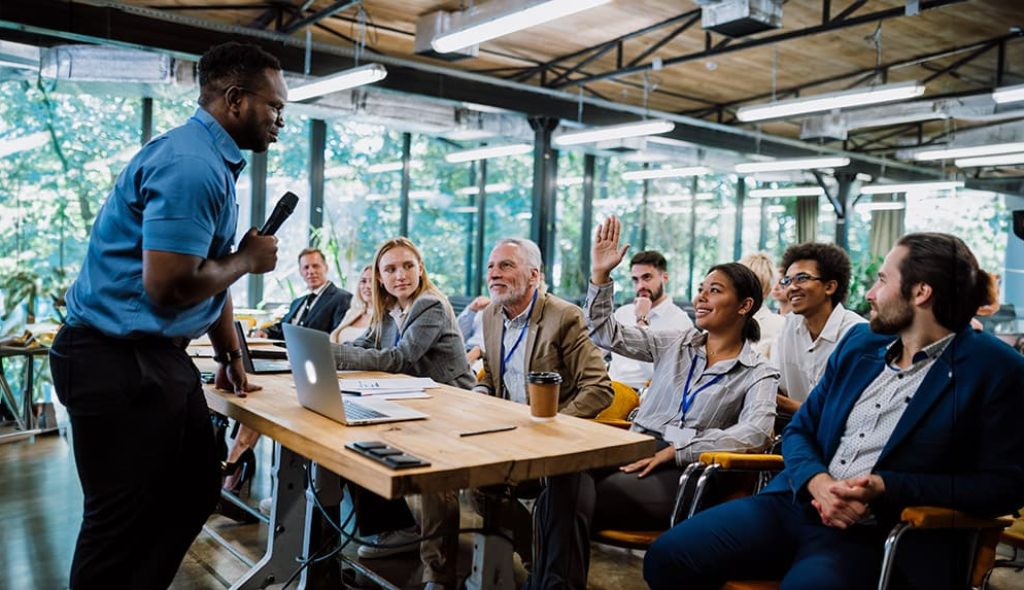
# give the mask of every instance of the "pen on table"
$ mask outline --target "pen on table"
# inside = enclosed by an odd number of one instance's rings
[[[460,433],[459,437],[465,437],[485,434],[501,432],[514,430],[518,427],[514,425],[508,425],[510,426],[505,426],[475,431],[465,432]]]

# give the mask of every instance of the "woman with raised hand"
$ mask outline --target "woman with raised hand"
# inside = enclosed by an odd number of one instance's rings
[[[764,300],[762,286],[751,270],[737,263],[714,265],[703,279],[693,303],[696,311],[696,327],[663,331],[620,325],[613,316],[613,284],[609,274],[622,260],[630,245],[619,246],[621,223],[613,216],[598,227],[592,249],[592,274],[584,313],[593,342],[599,347],[633,359],[655,364],[652,382],[642,399],[631,429],[655,437],[658,451],[651,456],[619,467],[550,478],[536,505],[539,547],[534,547],[535,563],[528,588],[586,588],[590,530],[614,529],[645,530],[668,529],[681,472],[706,451],[756,451],[768,446],[772,433],[779,373],[752,348],[760,335],[755,315]]]
[[[370,323],[373,273],[372,265],[367,265],[362,269],[356,290],[356,295],[352,300],[349,308],[339,324],[330,334],[330,341],[337,344],[351,341],[363,334]]]
[[[445,297],[430,282],[419,249],[407,238],[394,238],[385,242],[378,248],[372,267],[369,328],[365,333],[351,342],[332,346],[338,369],[376,370],[430,378],[439,383],[470,390],[475,383],[464,350],[464,344],[454,313]],[[422,494],[422,519],[420,532],[404,499],[388,500],[352,485],[358,528],[363,535],[377,534],[377,547],[366,545],[358,549],[361,558],[383,557],[415,548],[414,539],[449,531],[446,535],[421,542],[419,548],[424,568],[422,581],[430,588],[454,588],[459,519],[458,491]]]

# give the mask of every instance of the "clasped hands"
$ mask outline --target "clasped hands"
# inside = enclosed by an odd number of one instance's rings
[[[884,494],[884,482],[880,476],[871,474],[843,480],[836,480],[826,473],[819,473],[808,482],[807,488],[812,497],[811,503],[818,512],[824,525],[841,529],[845,529],[866,517],[870,514],[870,502]]]

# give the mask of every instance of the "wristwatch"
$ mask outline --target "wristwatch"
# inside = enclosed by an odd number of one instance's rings
[[[241,353],[240,349],[234,349],[234,350],[222,352],[214,355],[213,360],[220,364],[230,364],[234,360],[241,358]]]

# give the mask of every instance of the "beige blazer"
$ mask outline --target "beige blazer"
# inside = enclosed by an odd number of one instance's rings
[[[562,377],[560,392],[559,411],[567,415],[582,417],[594,417],[612,402],[614,394],[601,351],[590,342],[581,309],[557,297],[542,291],[530,317],[525,344],[526,372],[558,372]],[[499,305],[493,303],[483,310],[483,324],[486,374],[476,388],[489,394],[509,399],[499,381],[501,343],[503,331],[503,314]]]

